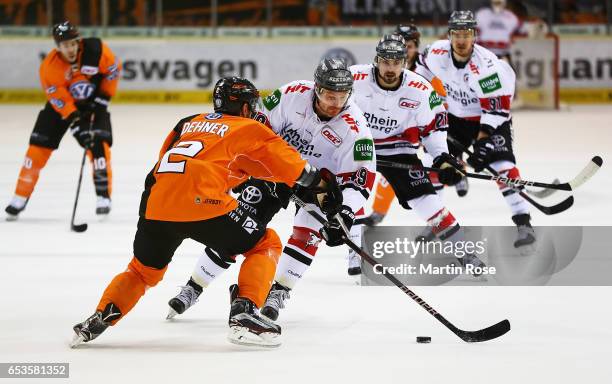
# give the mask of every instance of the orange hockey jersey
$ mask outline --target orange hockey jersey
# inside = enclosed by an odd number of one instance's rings
[[[40,68],[40,79],[48,100],[55,110],[65,118],[77,109],[75,103],[88,99],[94,95],[103,95],[107,97],[113,97],[116,92],[121,68],[121,64],[107,45],[94,38],[80,40],[77,63],[72,64],[63,59],[62,55],[54,48],[43,61]]]
[[[152,220],[179,222],[199,221],[223,215],[237,207],[237,202],[229,193],[230,189],[245,181],[249,176],[275,182],[282,182],[292,186],[300,176],[306,164],[297,151],[268,128],[255,120],[216,113],[207,113],[188,117],[180,121],[166,139],[160,153],[160,158],[146,180],[140,208],[140,215]]]

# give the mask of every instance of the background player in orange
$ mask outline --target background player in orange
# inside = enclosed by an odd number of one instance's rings
[[[251,176],[264,180],[285,183],[291,187],[297,184],[311,190],[323,191],[325,206],[340,209],[342,202],[342,194],[332,174],[324,170],[319,171],[301,158],[297,151],[264,125],[250,118],[255,111],[259,95],[257,89],[246,79],[232,77],[220,79],[213,92],[215,113],[198,114],[181,119],[168,136],[161,150],[159,159],[146,179],[140,206],[140,216],[134,242],[133,256],[126,271],[116,276],[106,288],[93,315],[73,328],[76,334],[72,346],[95,339],[110,325],[114,325],[133,308],[148,288],[156,285],[162,278],[176,250],[184,239],[190,238],[211,248],[224,260],[242,253],[245,258],[238,277],[238,291],[231,305],[229,323],[230,328],[229,339],[237,344],[279,346],[280,326],[258,316],[257,310],[264,302],[273,281],[282,246],[278,235],[259,221],[248,211],[240,207],[229,191]]]
[[[7,220],[16,220],[20,212],[24,210],[38,180],[40,172],[47,162],[53,151],[57,149],[64,134],[69,129],[79,144],[88,150],[88,155],[93,166],[93,178],[97,197],[96,214],[107,215],[111,208],[111,179],[110,148],[112,144],[112,133],[109,113],[107,109],[110,100],[116,93],[121,66],[108,46],[96,38],[81,38],[76,27],[67,21],[53,27],[53,37],[57,46],[44,59],[40,68],[40,80],[48,100],[44,108],[39,114],[29,141],[29,146],[19,176],[14,197],[6,208]]]
[[[383,176],[379,174],[378,182],[376,187],[372,209],[372,213],[367,217],[363,218],[362,221],[365,225],[372,226],[379,224],[385,217],[395,197],[395,194],[391,186]],[[401,35],[405,40],[407,51],[405,67],[411,71],[415,70],[419,54],[420,38],[421,34],[415,24],[403,25],[399,24],[393,34]],[[444,100],[446,93],[442,83],[439,79],[435,78],[430,82],[440,97]],[[437,180],[435,173],[430,173],[430,178],[436,191],[440,192],[443,187]],[[425,166],[431,166],[432,159],[425,156],[423,159]]]

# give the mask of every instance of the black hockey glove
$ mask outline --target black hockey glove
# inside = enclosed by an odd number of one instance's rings
[[[337,217],[328,215],[328,225],[324,226],[320,231],[322,237],[328,246],[333,247],[345,244],[343,239],[346,235],[343,229],[338,221]],[[355,217],[351,208],[345,205],[342,205],[338,213],[347,229],[350,230],[353,224]]]
[[[328,215],[333,215],[339,212],[342,206],[343,200],[342,192],[339,187],[336,180],[336,176],[328,170],[324,168],[318,170],[313,167],[308,165],[303,172],[302,176],[298,180],[294,192],[302,201],[316,204],[322,211]]]
[[[93,100],[87,98],[87,101],[78,102],[77,105],[78,110],[82,112],[87,112],[100,115],[105,112],[106,112],[110,101],[110,97],[103,95],[98,95],[93,98]]]
[[[467,162],[473,167],[476,172],[481,172],[489,162],[490,156],[494,149],[494,145],[490,137],[485,137],[476,141],[473,146],[474,150],[472,156],[468,157]]]
[[[71,114],[68,118],[69,124],[69,129],[81,147],[87,149],[92,147],[94,142],[94,133],[91,129],[91,113],[82,113],[77,110]]]
[[[463,175],[461,171],[463,167],[461,163],[454,157],[447,153],[443,153],[434,159],[432,166],[434,168],[439,168],[443,170],[438,173],[438,179],[441,184],[452,186],[458,183],[462,179]]]

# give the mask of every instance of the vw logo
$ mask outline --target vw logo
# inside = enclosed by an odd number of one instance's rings
[[[424,178],[425,174],[424,172],[425,171],[412,169],[408,171],[409,175],[412,179],[416,179],[416,180]]]
[[[492,142],[494,143],[495,147],[503,147],[505,144],[506,143],[504,137],[501,135],[493,135],[491,138]]]
[[[251,204],[255,204],[259,203],[262,199],[262,193],[257,187],[251,186],[247,186],[242,192],[241,196],[243,200],[247,203]]]

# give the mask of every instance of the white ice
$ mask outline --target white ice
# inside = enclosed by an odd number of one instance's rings
[[[88,221],[90,229],[81,235],[69,232],[69,222],[76,185],[81,151],[69,133],[44,170],[29,205],[16,223],[0,222],[0,362],[70,362],[70,379],[57,382],[90,383],[142,382],[153,383],[310,383],[314,382],[379,383],[536,383],[604,383],[612,377],[611,287],[415,287],[415,291],[462,329],[478,329],[508,317],[513,325],[510,334],[483,344],[465,344],[394,287],[357,287],[347,278],[343,248],[322,248],[303,281],[297,286],[279,321],[283,329],[283,345],[275,350],[261,350],[233,345],[226,341],[228,305],[227,285],[236,280],[237,267],[220,278],[202,295],[199,304],[175,321],[166,322],[167,302],[187,280],[201,247],[188,240],[179,248],[163,282],[151,289],[128,316],[93,342],[74,350],[68,347],[73,325],[91,315],[107,282],[124,269],[131,258],[139,200],[145,178],[167,133],[181,117],[210,110],[208,105],[113,105],[111,109],[115,140],[113,148],[113,210],[107,221],[98,223],[94,213],[95,198],[88,168],[76,221]],[[575,192],[575,206],[565,213],[548,217],[532,211],[534,225],[608,225],[612,207],[612,169],[607,161],[612,160],[612,109],[607,106],[587,106],[556,112],[516,112],[514,121],[517,153],[523,178],[548,181],[558,176],[563,182],[577,174],[594,154],[602,155],[605,164],[599,174]],[[38,106],[0,106],[0,203],[10,201]],[[509,212],[492,182],[474,180],[468,197],[459,199],[451,188],[445,198],[454,215],[465,225],[511,225]],[[385,225],[419,224],[414,215],[394,205]],[[287,240],[291,226],[291,213],[285,211],[271,225]],[[432,344],[416,344],[415,336],[432,336]],[[558,193],[545,202],[559,201],[566,193]],[[20,383],[40,381],[22,379]]]

